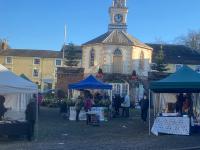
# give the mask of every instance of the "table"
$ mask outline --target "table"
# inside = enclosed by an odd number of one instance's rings
[[[170,134],[179,135],[190,135],[190,118],[188,117],[157,117],[155,120],[152,128],[151,131],[153,134],[158,135],[160,133]]]
[[[24,121],[0,121],[0,135],[4,135],[12,137],[15,136],[13,137],[20,136],[26,136],[28,140],[29,139],[30,141],[30,127],[28,122]]]
[[[93,107],[92,106],[91,111],[97,113],[95,114],[99,115],[100,122],[101,121],[106,121],[108,120],[108,116],[105,116],[105,111],[109,108],[103,107]],[[75,107],[70,107],[70,111],[69,120],[73,121],[76,120],[76,111]],[[80,112],[79,116],[79,120],[86,120],[86,113],[83,107],[82,110]]]

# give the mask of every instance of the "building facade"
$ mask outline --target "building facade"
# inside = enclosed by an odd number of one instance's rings
[[[44,90],[55,88],[56,83],[57,79],[57,67],[61,67],[63,65],[62,58],[62,53],[57,51],[41,50],[37,50],[17,49],[10,49],[4,46],[5,47],[1,47],[0,54],[0,63],[13,72],[18,75],[22,75],[23,74],[34,83],[38,84],[39,88],[43,91]]]
[[[141,42],[137,39],[127,33],[127,17],[128,9],[126,6],[126,0],[113,0],[113,5],[109,8],[110,22],[108,26],[108,32],[94,39],[87,42],[82,45],[82,66],[85,70],[85,74],[96,74],[99,68],[103,69],[103,73],[112,73],[125,74],[130,75],[134,71],[136,71],[138,75],[143,76],[147,76],[149,71],[152,58],[152,51],[153,49],[149,46]]]

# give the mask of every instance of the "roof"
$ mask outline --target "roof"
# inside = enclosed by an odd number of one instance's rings
[[[98,80],[92,75],[89,76],[85,79],[77,83],[71,84],[69,84],[69,89],[80,89],[78,90],[83,89],[110,89],[110,90],[112,89],[112,85],[106,84]]]
[[[1,50],[0,52],[0,56],[12,56],[27,57],[33,57],[48,58],[62,58],[62,52],[49,50],[37,50],[21,49],[8,49],[6,50]]]
[[[196,72],[187,66],[183,66],[183,67],[173,74],[172,74],[164,79],[157,81],[151,82],[150,87],[154,92],[167,93],[177,93],[200,92],[200,74]]]
[[[103,34],[98,37],[83,44],[83,45],[98,44],[102,44],[100,43],[106,44],[119,45],[123,45],[128,46],[126,45],[132,46],[136,46],[145,48],[149,49],[153,49],[151,47],[141,42],[137,39],[130,35],[126,32],[117,30],[112,30],[114,31],[109,31]]]
[[[190,65],[200,64],[200,54],[196,51],[190,48],[183,45],[178,45],[166,44],[162,44],[164,55],[164,62],[167,64],[192,64]],[[152,62],[155,62],[155,58],[157,53],[158,53],[161,48],[161,44],[147,44],[153,48],[153,51]]]

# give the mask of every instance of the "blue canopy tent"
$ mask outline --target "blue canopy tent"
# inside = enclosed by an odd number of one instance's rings
[[[69,84],[68,89],[71,90],[79,90],[90,89],[94,90],[95,89],[101,89],[110,90],[110,99],[112,103],[112,85],[106,84],[98,80],[92,75],[91,75],[89,76],[85,79],[79,82],[71,84]],[[69,94],[68,97],[69,99]]]
[[[68,89],[74,89],[78,90],[87,89],[103,89],[112,90],[112,85],[106,84],[98,80],[92,75],[89,76],[85,79],[77,83],[69,84]]]

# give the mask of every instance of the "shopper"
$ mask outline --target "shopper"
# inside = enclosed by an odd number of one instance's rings
[[[149,105],[149,101],[145,93],[144,95],[140,102],[141,108],[141,118],[145,123],[147,120],[147,116]]]
[[[121,104],[121,98],[119,94],[116,94],[114,98],[114,102],[113,103],[115,111],[114,117],[115,117],[119,116],[120,112],[120,109],[119,111]]]
[[[128,119],[129,115],[130,102],[130,98],[128,94],[127,94],[124,99],[124,102],[122,104],[123,111],[122,112],[122,117],[127,117]]]
[[[79,115],[81,110],[83,106],[83,98],[80,96],[79,96],[75,104],[76,114],[76,121],[79,121]]]
[[[36,118],[36,100],[37,99],[33,98],[29,101],[31,102],[27,105],[26,112],[25,110],[26,119],[29,125],[29,134],[28,139],[31,140],[31,139],[34,135],[34,129]]]
[[[88,94],[84,102],[84,107],[86,114],[86,122],[88,125],[91,120],[90,115],[89,116],[88,112],[91,111],[92,105],[92,101],[90,93],[89,96]]]
[[[9,109],[5,108],[4,104],[5,102],[5,97],[1,95],[0,96],[0,122],[4,116],[5,112]]]

